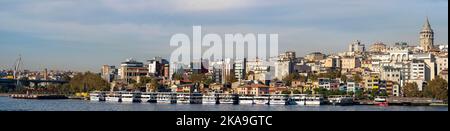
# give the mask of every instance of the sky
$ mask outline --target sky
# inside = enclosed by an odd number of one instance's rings
[[[396,42],[407,42],[411,45],[418,45],[419,33],[427,15],[435,32],[435,44],[443,44],[448,45],[448,0],[0,0],[0,69],[11,69],[16,59],[22,55],[23,69],[36,70],[50,69],[59,70],[88,71],[100,72],[101,65],[116,65],[128,58],[134,58],[140,61],[144,61],[159,55],[168,59],[172,50],[176,49],[169,46],[170,38],[177,33],[192,34],[192,26],[201,25],[204,33],[226,34],[231,33],[256,33],[279,34],[279,51],[296,51],[299,56],[318,51],[326,53],[333,53],[347,50],[347,45],[355,40],[360,40],[368,46],[376,42],[381,42],[390,45]]]

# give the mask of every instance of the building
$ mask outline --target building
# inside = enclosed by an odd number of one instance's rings
[[[240,95],[247,95],[258,96],[265,95],[270,93],[270,87],[262,84],[251,84],[249,85],[244,85],[237,88],[237,93]]]
[[[328,68],[336,69],[341,67],[341,59],[337,56],[333,57],[327,57],[324,61],[323,67]]]
[[[369,51],[373,53],[377,53],[386,52],[387,47],[384,43],[380,42],[376,42],[378,43],[374,43],[370,48]]]
[[[319,61],[325,59],[326,56],[324,56],[326,55],[319,52],[314,52],[312,53],[311,53],[305,56],[305,59],[309,61]]]
[[[380,85],[380,77],[378,73],[369,73],[368,75],[364,75],[363,77],[364,83],[364,87],[366,90],[379,89]]]
[[[424,52],[428,52],[432,49],[434,48],[434,32],[432,28],[431,27],[428,17],[427,18],[425,24],[424,23],[423,28],[420,33],[420,46]]]
[[[128,84],[132,82],[132,81],[139,82],[139,79],[142,77],[148,76],[148,67],[145,67],[143,63],[142,62],[138,62],[133,59],[128,59],[124,62],[122,62],[119,71],[119,75],[120,79],[126,81]]]
[[[296,59],[296,52],[292,51],[288,51],[284,53],[281,53],[279,56],[279,60],[284,61],[294,61],[292,60]]]
[[[353,57],[345,57],[341,59],[342,61],[342,70],[352,70],[352,69],[361,67],[361,62],[359,58]]]
[[[424,80],[424,82],[427,78],[427,71],[426,73],[427,68],[425,62],[422,60],[413,60],[411,63],[410,76],[410,80]]]
[[[382,69],[380,73],[381,80],[390,81],[398,83],[401,83],[402,77],[402,69],[400,68],[396,68],[389,66],[384,66],[386,67],[382,67]]]
[[[439,55],[441,56],[437,56],[436,59],[437,70],[437,74],[439,74],[444,70],[448,70],[448,55]]]
[[[349,46],[349,52],[354,52],[358,53],[365,52],[365,46],[364,44],[360,44],[362,43],[358,40],[356,40],[352,42]]]
[[[356,82],[352,80],[348,80],[346,86],[347,88],[347,92],[355,92],[360,89],[359,83]]]
[[[283,78],[287,76],[293,72],[294,68],[294,66],[292,62],[290,61],[280,61],[282,60],[275,62],[275,77],[279,80],[283,80]]]
[[[103,65],[102,67],[101,76],[104,80],[108,82],[113,82],[116,78],[117,80],[118,70],[115,66]]]
[[[245,57],[244,59],[238,60],[235,61],[234,68],[235,78],[239,81],[245,80],[247,75],[246,72],[247,72],[246,70],[247,64],[247,60]]]

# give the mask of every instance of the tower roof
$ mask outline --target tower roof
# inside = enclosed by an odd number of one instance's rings
[[[423,26],[422,32],[423,31],[433,31],[430,24],[428,17],[426,17],[426,21],[424,25]]]

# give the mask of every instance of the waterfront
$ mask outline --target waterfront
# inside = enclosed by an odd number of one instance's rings
[[[0,97],[0,111],[448,111],[448,106],[390,106],[386,107],[372,106],[331,106],[327,105],[323,106],[296,106],[274,105],[269,106],[267,105],[214,105],[174,104],[162,104],[140,103],[119,103],[97,102],[78,100],[37,100],[15,99],[7,97]]]

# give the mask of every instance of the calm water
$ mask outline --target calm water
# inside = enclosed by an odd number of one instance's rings
[[[32,100],[14,99],[7,97],[0,97],[0,111],[448,111],[448,107],[432,107],[428,106],[418,107],[394,106],[385,107],[371,106],[314,106],[316,107],[308,106],[290,106],[278,105],[274,106],[262,105],[196,105],[164,104],[137,103],[131,104],[100,102],[96,102],[77,100]]]

